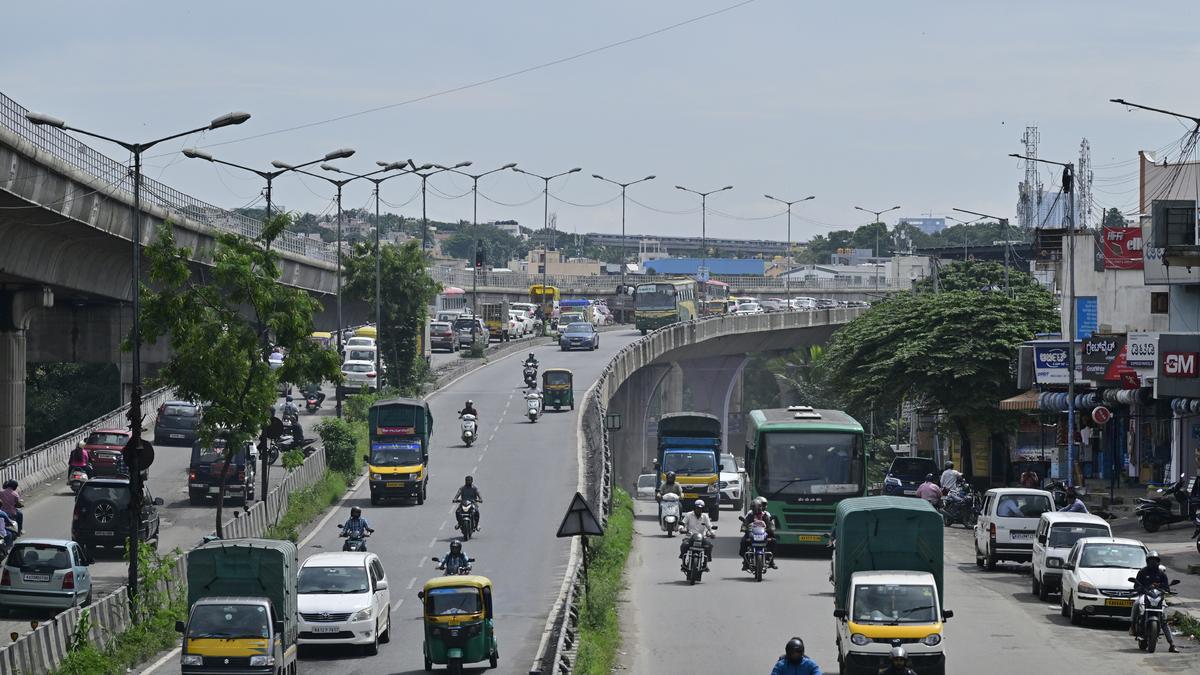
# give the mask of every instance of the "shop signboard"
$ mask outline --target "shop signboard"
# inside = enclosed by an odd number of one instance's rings
[[[1075,319],[1076,329],[1075,340],[1083,340],[1091,336],[1098,329],[1098,300],[1096,296],[1078,296],[1076,300],[1076,315]]]
[[[1046,340],[1048,341],[1034,341],[1034,373],[1036,383],[1040,385],[1067,385],[1069,380],[1068,373],[1068,343],[1064,341]],[[1082,379],[1082,367],[1078,343],[1075,348],[1075,371],[1076,379]]]
[[[1157,353],[1158,333],[1140,332],[1136,333],[1129,333],[1126,337],[1126,364],[1136,370],[1144,377],[1152,377],[1154,370]]]
[[[1155,382],[1155,394],[1157,398],[1173,397],[1188,398],[1200,398],[1200,334],[1190,333],[1185,334],[1169,333],[1160,333],[1157,348],[1158,376]]]
[[[1143,270],[1143,242],[1141,228],[1137,227],[1103,227],[1100,236],[1100,241],[1103,259],[1103,268],[1110,270]]]
[[[1099,381],[1109,380],[1108,374],[1115,361],[1125,352],[1125,335],[1094,334],[1084,341],[1082,350],[1083,368],[1084,376],[1090,380]],[[1119,380],[1119,374],[1113,373],[1113,381]]]

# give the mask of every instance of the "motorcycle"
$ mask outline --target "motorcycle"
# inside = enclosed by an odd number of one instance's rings
[[[306,457],[315,451],[314,443],[315,439],[308,438],[298,441],[290,434],[285,434],[278,439],[272,442],[268,447],[266,454],[266,459],[269,464],[274,464],[279,458],[284,453],[294,449],[301,449]]]
[[[666,533],[668,538],[672,538],[681,520],[681,509],[679,496],[674,493],[666,493],[661,496],[659,511],[659,520],[660,526]]]
[[[467,558],[467,564],[463,564],[455,562],[448,562],[444,568],[444,576],[463,575],[470,575],[472,571],[472,563],[476,562],[474,558]],[[432,561],[441,565],[442,559],[433,556]]]
[[[968,529],[972,529],[977,521],[980,504],[979,496],[968,483],[951,490],[943,497],[940,511],[943,517],[944,525],[948,528],[957,522],[962,524]]]
[[[757,582],[761,582],[762,578],[772,561],[773,555],[767,551],[769,536],[765,523],[760,520],[755,520],[749,524],[750,544],[746,551],[744,558],[745,565],[754,576]],[[745,523],[745,518],[740,516],[739,520]]]
[[[456,523],[455,528],[461,531],[464,541],[469,541],[476,529],[476,512],[477,508],[473,501],[469,500],[459,500],[459,505],[455,512]]]
[[[1156,651],[1158,637],[1163,630],[1171,630],[1166,624],[1165,604],[1165,596],[1173,593],[1169,590],[1154,586],[1144,590],[1141,597],[1141,611],[1133,626],[1134,635],[1138,642],[1139,649],[1152,653]],[[1171,586],[1177,585],[1181,581],[1177,579],[1170,582]],[[1136,582],[1136,578],[1130,577],[1129,581]]]
[[[536,365],[527,364],[524,368],[523,373],[525,385],[528,388],[535,388],[537,383],[537,374],[538,370]]]
[[[1163,496],[1152,498],[1138,498],[1136,502],[1135,515],[1145,530],[1152,533],[1157,531],[1164,525],[1191,520],[1197,516],[1197,506],[1192,503],[1186,491],[1185,475],[1181,474],[1180,479],[1167,488],[1159,488],[1156,492]],[[1178,512],[1173,508],[1176,502],[1179,506]]]
[[[340,535],[348,540],[343,544],[342,552],[367,552],[366,539],[370,537],[370,534],[364,530],[360,530],[352,532],[345,531],[343,523],[336,526],[343,530]]]
[[[525,395],[525,400],[527,404],[527,416],[531,423],[535,423],[540,415],[542,410],[542,396],[536,392],[531,392]]]
[[[475,415],[469,414],[465,414],[461,416],[461,437],[464,444],[469,447],[475,442],[477,435],[477,424]]]
[[[318,397],[314,395],[306,395],[306,409],[308,413],[315,414],[320,406]]]
[[[693,585],[700,581],[706,565],[706,555],[704,545],[705,536],[699,532],[690,534],[682,568],[689,585]]]
[[[69,485],[73,493],[78,494],[82,487],[90,478],[89,470],[85,467],[81,466],[71,468],[68,479]]]

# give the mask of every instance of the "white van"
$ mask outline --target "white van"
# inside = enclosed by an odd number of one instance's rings
[[[1042,513],[1054,511],[1053,498],[1049,491],[1025,488],[992,488],[985,493],[982,509],[974,529],[975,556],[977,565],[991,571],[995,569],[997,561],[1027,562],[1031,560],[1035,533]]]
[[[346,346],[344,362],[357,361],[365,361],[373,363],[375,362],[377,348],[374,346],[367,346]]]
[[[1035,535],[1032,556],[1032,592],[1045,602],[1052,592],[1061,591],[1062,567],[1075,542],[1084,537],[1112,537],[1111,526],[1104,519],[1092,514],[1069,512],[1048,512],[1041,515]]]

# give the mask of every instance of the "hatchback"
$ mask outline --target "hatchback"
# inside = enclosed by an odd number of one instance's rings
[[[197,429],[202,417],[200,406],[194,403],[183,401],[168,401],[160,406],[156,416],[154,430],[154,444],[159,445],[189,445],[196,440]]]
[[[25,539],[15,544],[4,563],[0,587],[0,604],[7,608],[14,607],[46,608],[59,610],[89,604],[92,599],[92,579],[88,567],[93,561],[76,542],[60,539]]]
[[[314,554],[305,560],[299,571],[297,592],[298,610],[300,619],[298,644],[350,644],[362,646],[369,655],[376,654],[379,644],[390,640],[390,593],[387,575],[378,556],[368,552],[330,552]]]
[[[1076,540],[1063,566],[1061,614],[1078,626],[1086,618],[1102,616],[1130,619],[1136,595],[1130,578],[1146,565],[1147,550],[1139,540],[1106,537],[1089,537]]]
[[[373,361],[355,361],[351,360],[345,362],[341,368],[343,383],[338,385],[339,394],[350,392],[356,393],[365,387],[369,391],[374,391],[377,386],[377,375]]]
[[[98,476],[119,476],[125,474],[125,466],[122,451],[132,435],[128,430],[120,429],[99,429],[90,433],[84,440],[84,446],[88,451],[94,474]]]

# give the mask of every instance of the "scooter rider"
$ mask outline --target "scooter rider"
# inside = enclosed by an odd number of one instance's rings
[[[1151,551],[1146,558],[1146,565],[1137,573],[1134,588],[1137,595],[1133,608],[1129,633],[1133,636],[1142,611],[1144,592],[1153,586],[1157,586],[1164,590],[1170,588],[1169,579],[1164,569],[1161,565],[1161,559],[1157,551]],[[1164,626],[1163,632],[1170,647],[1169,652],[1177,652],[1169,627]]]
[[[742,529],[744,534],[739,545],[739,556],[743,561],[743,570],[748,570],[745,556],[751,542],[750,533],[751,524],[756,520],[763,521],[768,535],[766,550],[770,555],[769,567],[778,569],[774,561],[775,537],[775,529],[778,523],[777,519],[766,510],[767,501],[765,497],[759,496],[754,499],[750,510],[743,517]]]
[[[690,535],[697,533],[704,535],[703,544],[705,555],[705,565],[702,571],[708,571],[708,564],[712,557],[712,544],[709,540],[715,536],[709,516],[704,510],[705,504],[703,500],[697,499],[694,504],[693,510],[684,517],[681,528],[688,536],[681,542],[680,551],[680,560],[685,558],[690,541]]]
[[[803,640],[798,637],[793,637],[785,644],[785,654],[779,658],[770,675],[822,675],[821,668],[809,657],[805,656],[805,648]]]
[[[84,468],[91,476],[92,468],[90,458],[90,454],[83,441],[79,441],[69,455],[67,476],[70,477],[70,472],[76,468]]]
[[[4,482],[2,491],[0,489],[0,511],[3,511],[17,526],[18,534],[24,534],[23,521],[23,513],[21,510],[25,505],[18,490],[19,485],[17,480],[10,479]]]
[[[293,397],[289,396],[285,396],[285,403],[282,410],[282,416],[286,419],[290,416],[291,418],[296,419],[298,418],[299,410],[297,406],[293,403]]]
[[[469,564],[468,557],[463,550],[461,541],[455,539],[450,544],[449,553],[443,558],[436,569],[444,570],[449,567],[453,569],[461,569]]]
[[[457,502],[464,500],[468,500],[475,503],[476,507],[473,513],[473,527],[479,531],[480,509],[478,505],[483,502],[480,490],[475,486],[471,475],[467,475],[464,480],[464,485],[459,487],[452,501]],[[472,403],[468,401],[468,406]]]
[[[523,366],[532,366],[536,368],[540,365],[534,354],[532,352],[528,354],[526,361],[523,364]]]
[[[666,480],[660,486],[656,492],[656,500],[660,502],[663,494],[670,493],[674,493],[682,499],[683,493],[681,486],[676,481],[676,473],[670,470],[666,475]]]
[[[308,398],[315,398],[317,407],[321,406],[326,397],[326,395],[321,391],[321,387],[319,383],[308,383],[300,390],[305,396],[307,401]]]
[[[909,667],[907,654],[902,646],[894,646],[891,651],[889,666],[879,671],[879,675],[918,675],[915,671]]]
[[[1090,513],[1084,503],[1079,497],[1074,486],[1069,486],[1066,490],[1066,495],[1067,505],[1057,510],[1063,512]]]
[[[464,408],[458,412],[460,418],[464,415],[469,414],[475,416],[478,420],[479,414],[473,405],[473,400],[467,400],[464,405]]]

